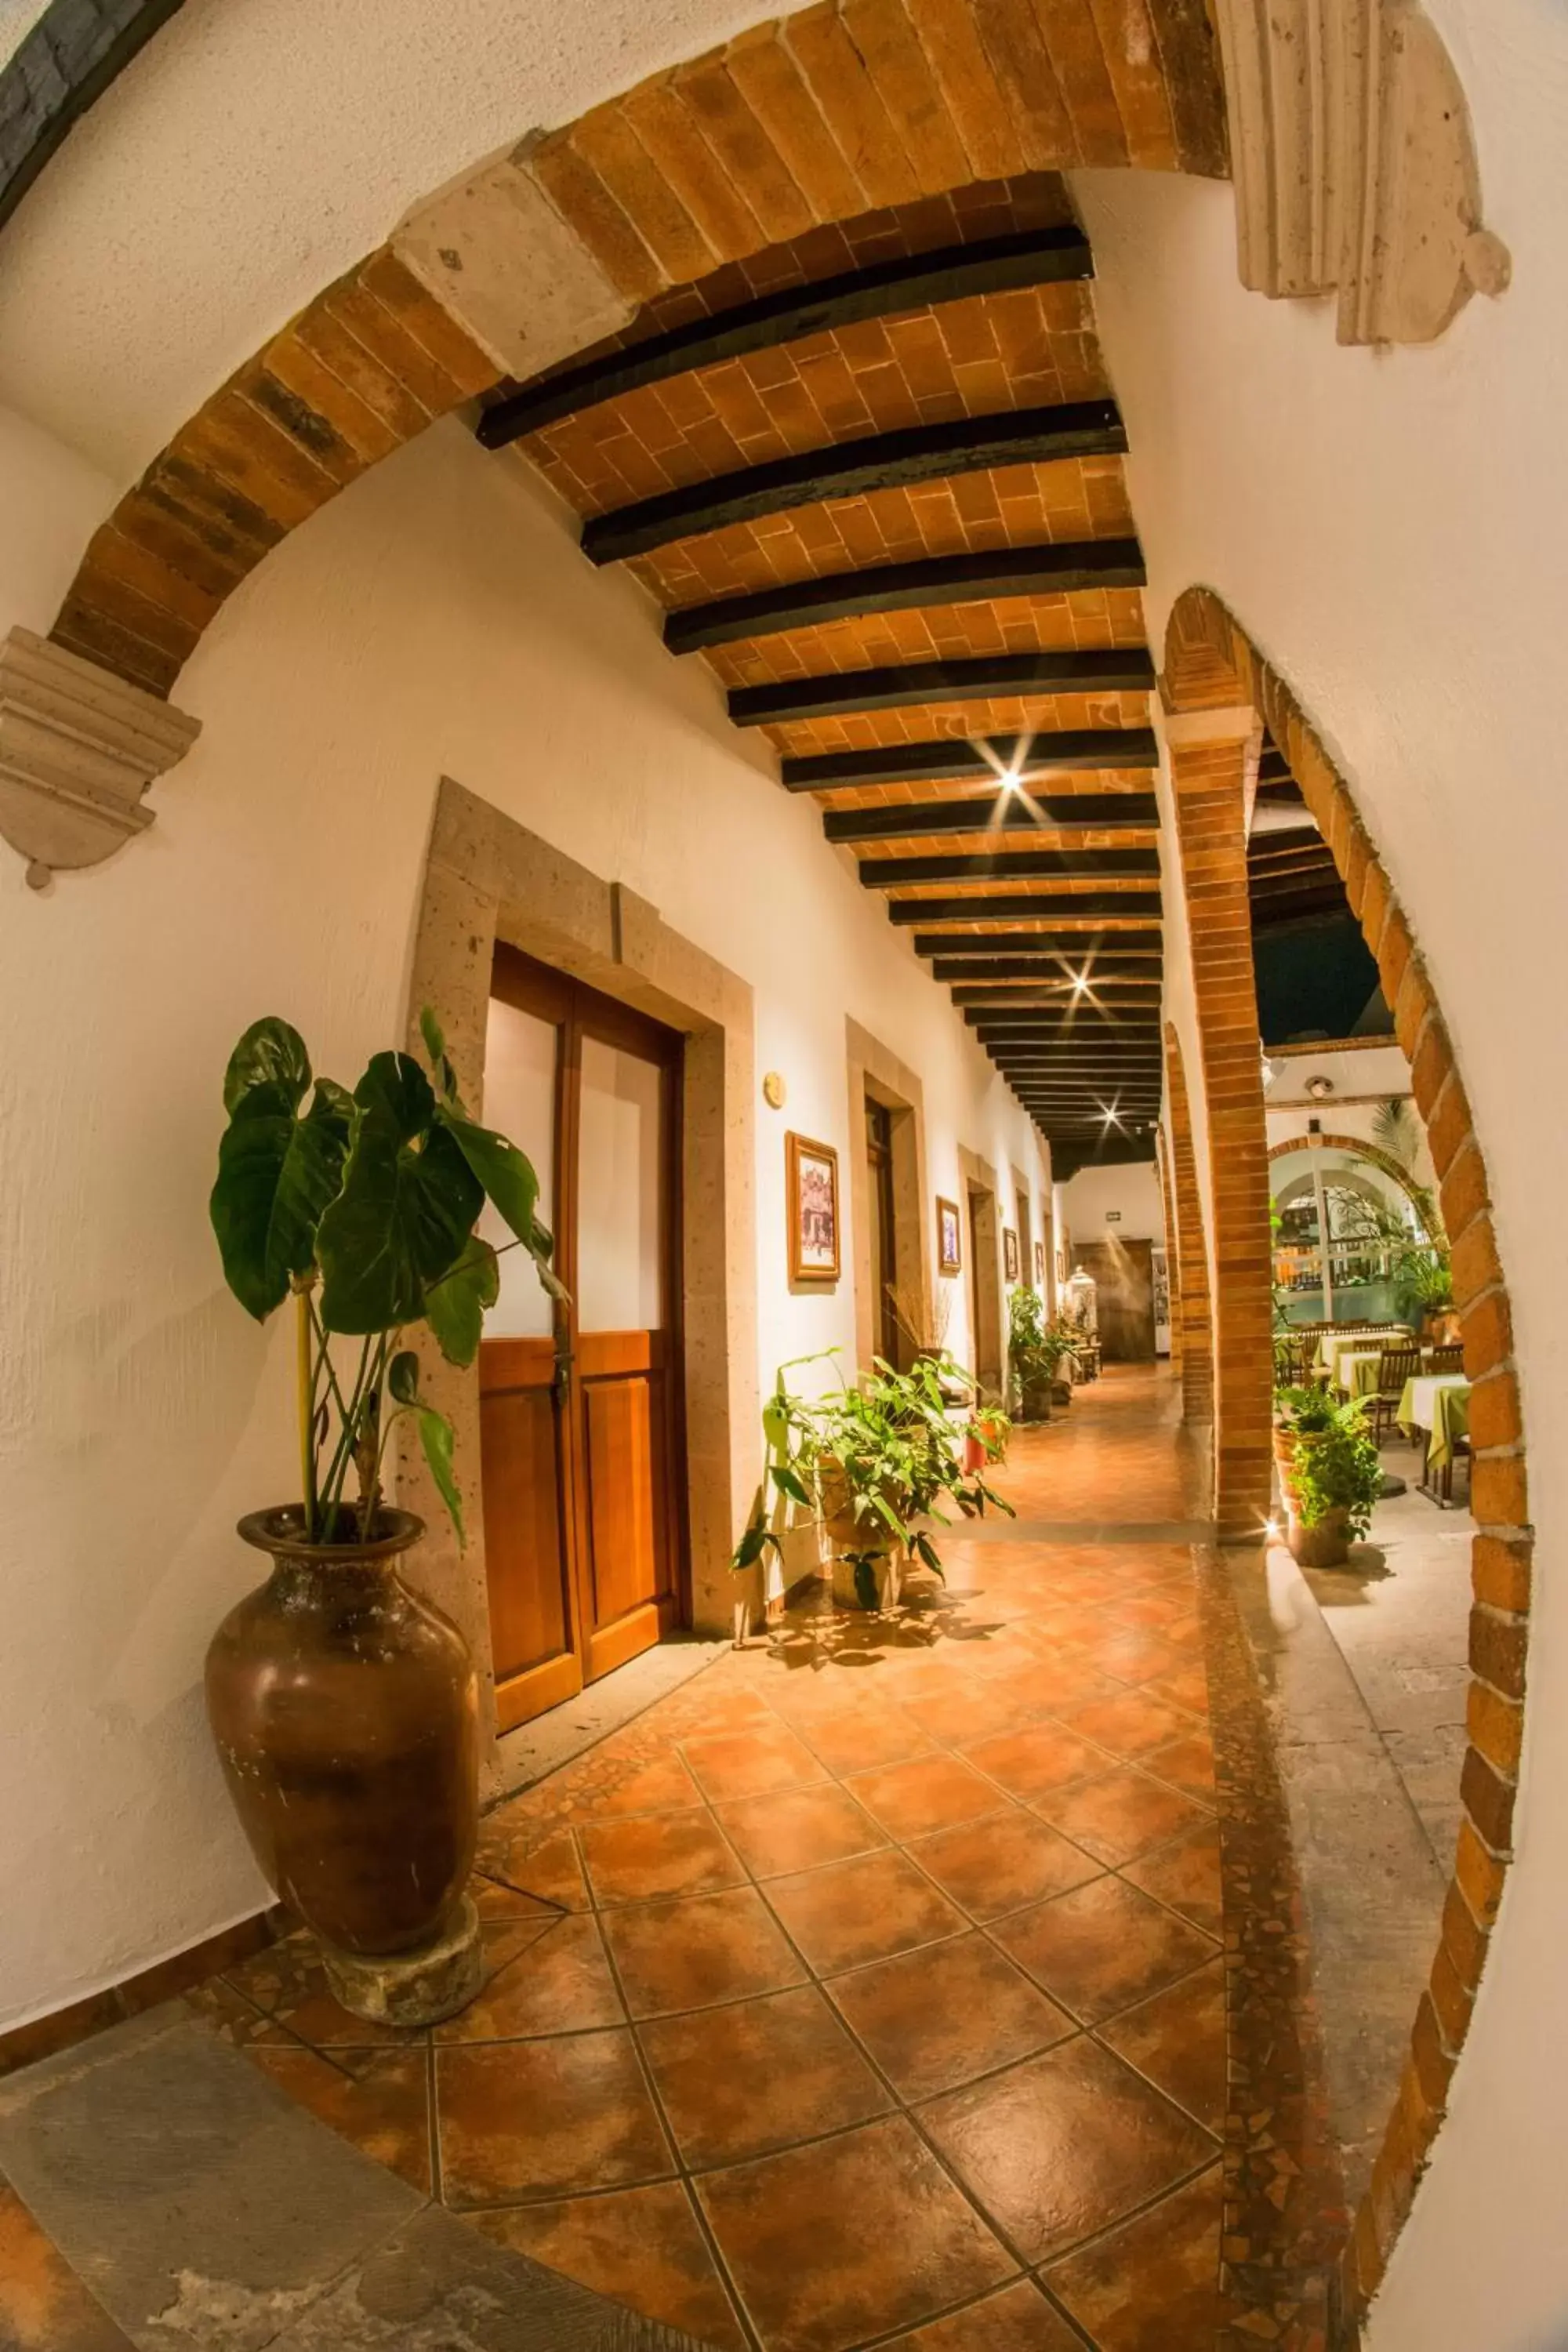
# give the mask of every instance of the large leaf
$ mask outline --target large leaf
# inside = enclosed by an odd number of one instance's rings
[[[466,1534],[461,1496],[453,1468],[454,1435],[449,1423],[430,1406],[415,1407],[423,1451],[434,1481],[450,1516],[460,1550],[466,1549]]]
[[[325,1080],[319,1083],[307,1117],[297,1116],[296,1071],[276,1080],[249,1083],[242,1088],[219,1149],[219,1169],[209,1203],[226,1281],[248,1313],[262,1321],[283,1301],[292,1276],[304,1274],[315,1264],[321,1220],[340,1192],[353,1129],[353,1103],[342,1089]]]
[[[224,1079],[224,1107],[232,1114],[245,1097],[259,1087],[281,1087],[292,1108],[297,1108],[310,1086],[311,1070],[307,1050],[298,1032],[278,1016],[267,1016],[248,1026],[230,1056]]]
[[[478,1235],[471,1235],[455,1266],[427,1288],[425,1300],[426,1318],[445,1358],[461,1367],[472,1364],[479,1349],[486,1310],[496,1303],[500,1287],[500,1271],[495,1250]]]
[[[444,1108],[437,1114],[443,1130],[450,1135],[473,1174],[516,1238],[536,1255],[542,1231],[535,1214],[539,1192],[539,1178],[527,1156],[505,1137]]]
[[[458,1261],[483,1202],[483,1190],[451,1138],[440,1127],[431,1130],[420,1150],[411,1146],[420,1131],[406,1125],[418,1098],[401,1073],[376,1067],[399,1063],[417,1079],[432,1109],[435,1104],[426,1080],[405,1056],[379,1055],[355,1096],[363,1107],[341,1192],[320,1223],[317,1250],[323,1277],[321,1314],[327,1329],[351,1334],[379,1333],[418,1319],[425,1314],[426,1289]]]
[[[444,1033],[433,1010],[426,1005],[421,1010],[420,1024],[421,1034],[444,1100],[457,1114],[466,1115],[458,1089],[456,1072],[447,1053]]]
[[[385,1051],[374,1056],[355,1090],[355,1099],[365,1112],[384,1121],[396,1131],[397,1140],[403,1144],[426,1134],[436,1113],[436,1099],[427,1078],[411,1056]]]

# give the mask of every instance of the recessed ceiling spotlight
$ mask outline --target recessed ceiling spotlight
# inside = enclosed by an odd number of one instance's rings
[[[1318,1074],[1309,1079],[1306,1091],[1314,1099],[1324,1099],[1334,1094],[1334,1082],[1325,1075]]]

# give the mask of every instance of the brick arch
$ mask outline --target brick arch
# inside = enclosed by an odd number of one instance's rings
[[[1521,1747],[1531,1563],[1524,1432],[1509,1294],[1493,1227],[1487,1165],[1447,1024],[1410,924],[1343,778],[1286,681],[1213,591],[1197,586],[1178,600],[1167,630],[1165,690],[1171,707],[1188,713],[1247,703],[1266,720],[1330,846],[1391,1005],[1437,1177],[1472,1395],[1474,1547],[1468,1747],[1460,1782],[1465,1809],[1440,1941],[1413,2030],[1412,2046],[1388,2128],[1342,2261],[1347,2305],[1363,2309],[1379,2284],[1445,2114],[1509,1866]]]
[[[1415,1180],[1394,1157],[1375,1144],[1354,1136],[1320,1134],[1310,1137],[1285,1138],[1268,1148],[1268,1157],[1270,1162],[1289,1153],[1315,1146],[1345,1150],[1371,1162],[1395,1181],[1419,1209]]]
[[[1174,1253],[1178,1280],[1172,1305],[1178,1321],[1184,1419],[1196,1423],[1212,1423],[1215,1410],[1213,1334],[1207,1253],[1182,1045],[1173,1023],[1165,1022],[1163,1035]]]
[[[837,226],[892,210],[913,219],[945,204],[983,222],[991,187],[1010,176],[1110,164],[1223,176],[1227,168],[1225,108],[1215,39],[1205,8],[1187,0],[828,0],[795,16],[763,23],[717,50],[658,75],[508,157],[524,307],[548,320],[544,366],[567,360],[658,307],[662,320],[748,299],[747,259],[791,242],[818,239],[826,268],[846,266]],[[280,541],[373,465],[502,377],[503,369],[394,251],[395,237],[330,286],[209,397],[160,454],[91,541],[51,633],[54,642],[163,697],[230,594]],[[858,260],[879,257],[874,226]],[[683,310],[672,289],[696,289]]]

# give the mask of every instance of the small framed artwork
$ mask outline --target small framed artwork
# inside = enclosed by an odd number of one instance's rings
[[[962,1268],[962,1254],[960,1212],[956,1203],[939,1196],[936,1202],[939,1251],[939,1272],[944,1276],[955,1276]]]
[[[1009,1283],[1016,1284],[1020,1276],[1019,1245],[1017,1234],[1015,1229],[1005,1228],[1003,1233],[1005,1278]]]
[[[1058,1288],[1066,1286],[1067,1279],[1067,1263],[1065,1254],[1058,1250],[1055,1256],[1056,1277]]]
[[[1034,1280],[1036,1287],[1043,1290],[1045,1283],[1046,1266],[1045,1246],[1043,1241],[1036,1241],[1034,1247]]]
[[[797,1282],[837,1283],[840,1274],[838,1157],[835,1148],[790,1132],[786,1137],[786,1186],[791,1279]]]

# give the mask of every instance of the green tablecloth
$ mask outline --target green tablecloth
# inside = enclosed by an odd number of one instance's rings
[[[1382,1350],[1342,1356],[1339,1360],[1341,1388],[1352,1398],[1368,1398],[1377,1395],[1382,1357]]]
[[[1441,1470],[1452,1462],[1455,1438],[1468,1435],[1469,1384],[1461,1375],[1423,1376],[1407,1381],[1394,1418],[1408,1434],[1417,1430],[1429,1432],[1427,1472]]]

